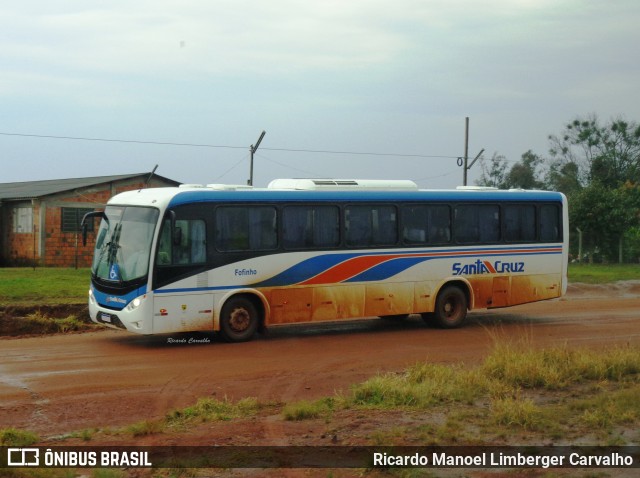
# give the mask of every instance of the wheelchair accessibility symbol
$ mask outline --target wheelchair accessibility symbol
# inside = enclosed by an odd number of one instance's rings
[[[117,264],[113,264],[110,269],[109,274],[109,279],[115,281],[120,279],[119,267]]]

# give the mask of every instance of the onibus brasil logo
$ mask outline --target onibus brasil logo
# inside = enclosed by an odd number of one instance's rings
[[[505,262],[498,260],[493,263],[487,260],[481,260],[479,259],[474,262],[465,264],[457,262],[452,265],[452,271],[453,275],[467,275],[488,274],[525,272],[525,262]]]
[[[29,448],[7,448],[7,466],[12,467],[116,467],[152,467],[148,451],[128,450],[92,449],[87,451],[84,446],[82,450],[56,449],[47,448],[44,452],[38,447]]]

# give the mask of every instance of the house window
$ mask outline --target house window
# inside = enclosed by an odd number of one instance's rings
[[[33,207],[18,207],[14,208],[13,221],[13,233],[33,233]]]
[[[61,210],[61,231],[67,233],[73,233],[82,231],[80,225],[85,214],[95,211],[93,209],[81,208],[63,208]],[[87,223],[88,227],[88,231],[93,232],[94,228],[94,221],[92,220]]]

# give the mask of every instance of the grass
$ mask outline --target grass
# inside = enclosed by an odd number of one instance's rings
[[[629,389],[624,389],[579,400],[571,405],[572,410],[578,413],[580,420],[586,427],[602,429],[617,425],[638,423],[640,419],[640,401],[638,401],[638,388],[631,388]]]
[[[640,264],[570,264],[568,272],[569,282],[573,282],[595,284],[600,284],[618,281],[633,280],[640,280]]]
[[[238,418],[244,418],[255,415],[262,406],[255,398],[246,398],[233,402],[226,398],[222,400],[211,398],[201,398],[192,406],[169,412],[162,420],[147,420],[130,425],[119,432],[136,437],[161,433],[171,429],[180,431],[199,423],[205,423],[215,421],[226,421]]]
[[[29,446],[37,443],[39,439],[38,435],[28,431],[19,430],[14,428],[9,428],[5,429],[0,429],[0,445],[3,446],[20,447]]]
[[[435,405],[451,403],[473,403],[490,385],[482,374],[465,369],[459,365],[448,366],[436,364],[422,363],[413,366],[401,374],[393,374],[379,375],[363,383],[353,387],[351,399],[353,404],[358,406],[391,408],[406,407],[421,408],[425,409]]]
[[[636,430],[640,422],[640,349],[631,347],[614,347],[604,351],[563,347],[538,350],[525,343],[497,343],[492,352],[480,365],[468,369],[460,365],[417,364],[401,373],[385,373],[353,386],[349,392],[336,398],[331,409],[323,405],[327,399],[311,402],[305,401],[289,404],[282,410],[285,420],[328,419],[343,410],[375,410],[383,414],[403,410],[407,413],[417,413],[419,425],[402,427],[395,425],[385,431],[378,430],[367,438],[374,443],[400,444],[414,443],[449,445],[463,443],[492,444],[497,440],[512,440],[516,433],[526,433],[535,441],[553,439],[568,442],[578,437],[595,437],[599,445],[625,444],[624,429]],[[640,436],[631,436],[631,440],[638,440]]]
[[[526,430],[543,430],[546,423],[544,411],[530,398],[523,399],[517,396],[511,397],[495,398],[491,403],[491,415],[493,420],[496,425],[503,426],[510,428],[520,428]]]
[[[86,303],[90,277],[90,269],[54,268],[0,268],[0,306],[17,306],[39,304],[51,305],[55,304]]]
[[[610,349],[606,354],[588,349],[570,349],[566,347],[559,347],[540,351],[523,344],[499,343],[483,363],[482,369],[489,378],[500,380],[507,386],[528,389],[543,388],[552,390],[565,388],[571,385],[588,381],[621,381],[626,377],[634,377],[640,374],[640,354],[637,349],[628,347]]]
[[[222,401],[214,398],[201,398],[194,405],[181,409],[171,410],[165,417],[155,420],[144,420],[117,429],[101,428],[86,429],[70,433],[61,438],[80,439],[88,443],[98,435],[107,436],[126,436],[134,438],[172,432],[180,432],[191,428],[199,424],[220,421],[227,421],[235,419],[253,417],[262,409],[267,409],[270,405],[259,403],[256,398],[250,397],[234,402],[225,397]],[[6,433],[9,438],[6,444],[13,446],[24,446],[38,442],[38,437],[30,433],[12,429],[0,430],[0,439]],[[29,437],[33,438],[32,442],[26,443]],[[20,437],[24,434],[24,437],[20,443]],[[6,443],[0,441],[0,446]]]
[[[22,317],[6,317],[0,320],[0,336],[40,335],[76,332],[94,329],[98,326],[85,320],[81,320],[75,315],[70,315],[64,318],[56,318],[50,317],[45,313],[37,311]]]
[[[210,398],[200,398],[194,406],[171,412],[165,419],[168,426],[181,427],[196,422],[225,421],[240,417],[251,416],[259,409],[259,402],[254,398],[245,398],[235,403],[226,398],[221,400]]]
[[[571,349],[565,346],[538,350],[525,343],[498,343],[480,366],[467,369],[460,365],[419,364],[400,374],[394,373],[379,375],[352,388],[352,404],[388,408],[406,407],[417,408],[427,408],[437,404],[460,403],[472,404],[482,397],[491,396],[499,397],[512,390],[556,390],[590,382],[640,382],[640,350],[633,347],[612,347],[605,352],[586,349]]]
[[[336,408],[336,404],[342,401],[333,397],[329,397],[314,401],[304,400],[290,404],[285,405],[282,411],[282,414],[285,420],[293,421],[297,421],[316,418],[329,414]]]

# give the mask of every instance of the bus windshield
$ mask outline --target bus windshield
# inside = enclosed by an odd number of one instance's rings
[[[145,207],[129,206],[107,206],[105,210],[105,217],[102,221],[97,236],[92,271],[95,277],[106,281],[122,283],[146,277],[149,269],[149,260],[152,241],[159,213],[157,209]]]

